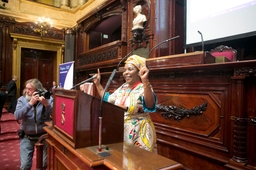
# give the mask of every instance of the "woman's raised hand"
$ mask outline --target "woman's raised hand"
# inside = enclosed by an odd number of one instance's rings
[[[95,84],[100,84],[100,78],[101,80],[100,71],[101,70],[97,69],[98,73],[97,72],[96,77],[97,78],[93,79],[93,81]]]

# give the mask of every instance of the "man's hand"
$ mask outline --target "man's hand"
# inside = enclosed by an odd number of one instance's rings
[[[46,100],[44,96],[41,96],[40,95],[39,100],[45,107],[49,106],[49,104],[47,98]]]
[[[36,104],[39,100],[39,94],[36,92],[35,91],[32,95],[31,100],[30,98],[29,104],[32,106]]]

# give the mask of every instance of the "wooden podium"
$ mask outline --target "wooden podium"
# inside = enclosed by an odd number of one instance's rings
[[[97,145],[99,144],[99,126],[100,104],[100,99],[80,91],[74,90],[54,89],[54,99],[53,120],[52,124],[53,128],[53,131],[74,148],[79,148]],[[124,109],[110,103],[103,101],[102,106],[102,127],[101,144],[109,144],[114,143],[123,142],[124,120]]]
[[[100,99],[89,95],[80,91],[72,90],[54,89],[54,98],[53,121],[43,128],[47,133],[47,137],[46,141],[48,145],[48,150],[47,169],[50,170],[90,170],[129,169],[181,169],[182,165],[172,160],[140,148],[131,144],[127,144],[123,142],[124,120],[124,109],[107,102],[102,102],[102,138],[101,142],[109,148],[102,152],[105,153],[110,153],[106,156],[94,151],[99,147],[99,125],[100,103]]]

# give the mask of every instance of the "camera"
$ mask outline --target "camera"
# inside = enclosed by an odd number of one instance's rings
[[[25,134],[25,132],[21,129],[20,128],[17,132],[18,135],[20,139],[24,138]]]
[[[50,99],[50,92],[42,90],[43,89],[38,89],[40,90],[37,90],[36,96],[37,94],[41,97],[42,96],[46,99]]]

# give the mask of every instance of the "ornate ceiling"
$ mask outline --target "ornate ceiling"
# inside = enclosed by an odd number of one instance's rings
[[[4,7],[0,8],[0,15],[7,16],[14,19],[18,22],[36,22],[39,17],[43,16],[51,19],[53,23],[53,27],[60,29],[64,28],[73,27],[77,24],[76,22],[82,17],[89,13],[96,8],[109,0],[40,0],[40,3],[38,2],[39,0],[17,0],[15,1],[9,1],[7,4],[6,2]]]

